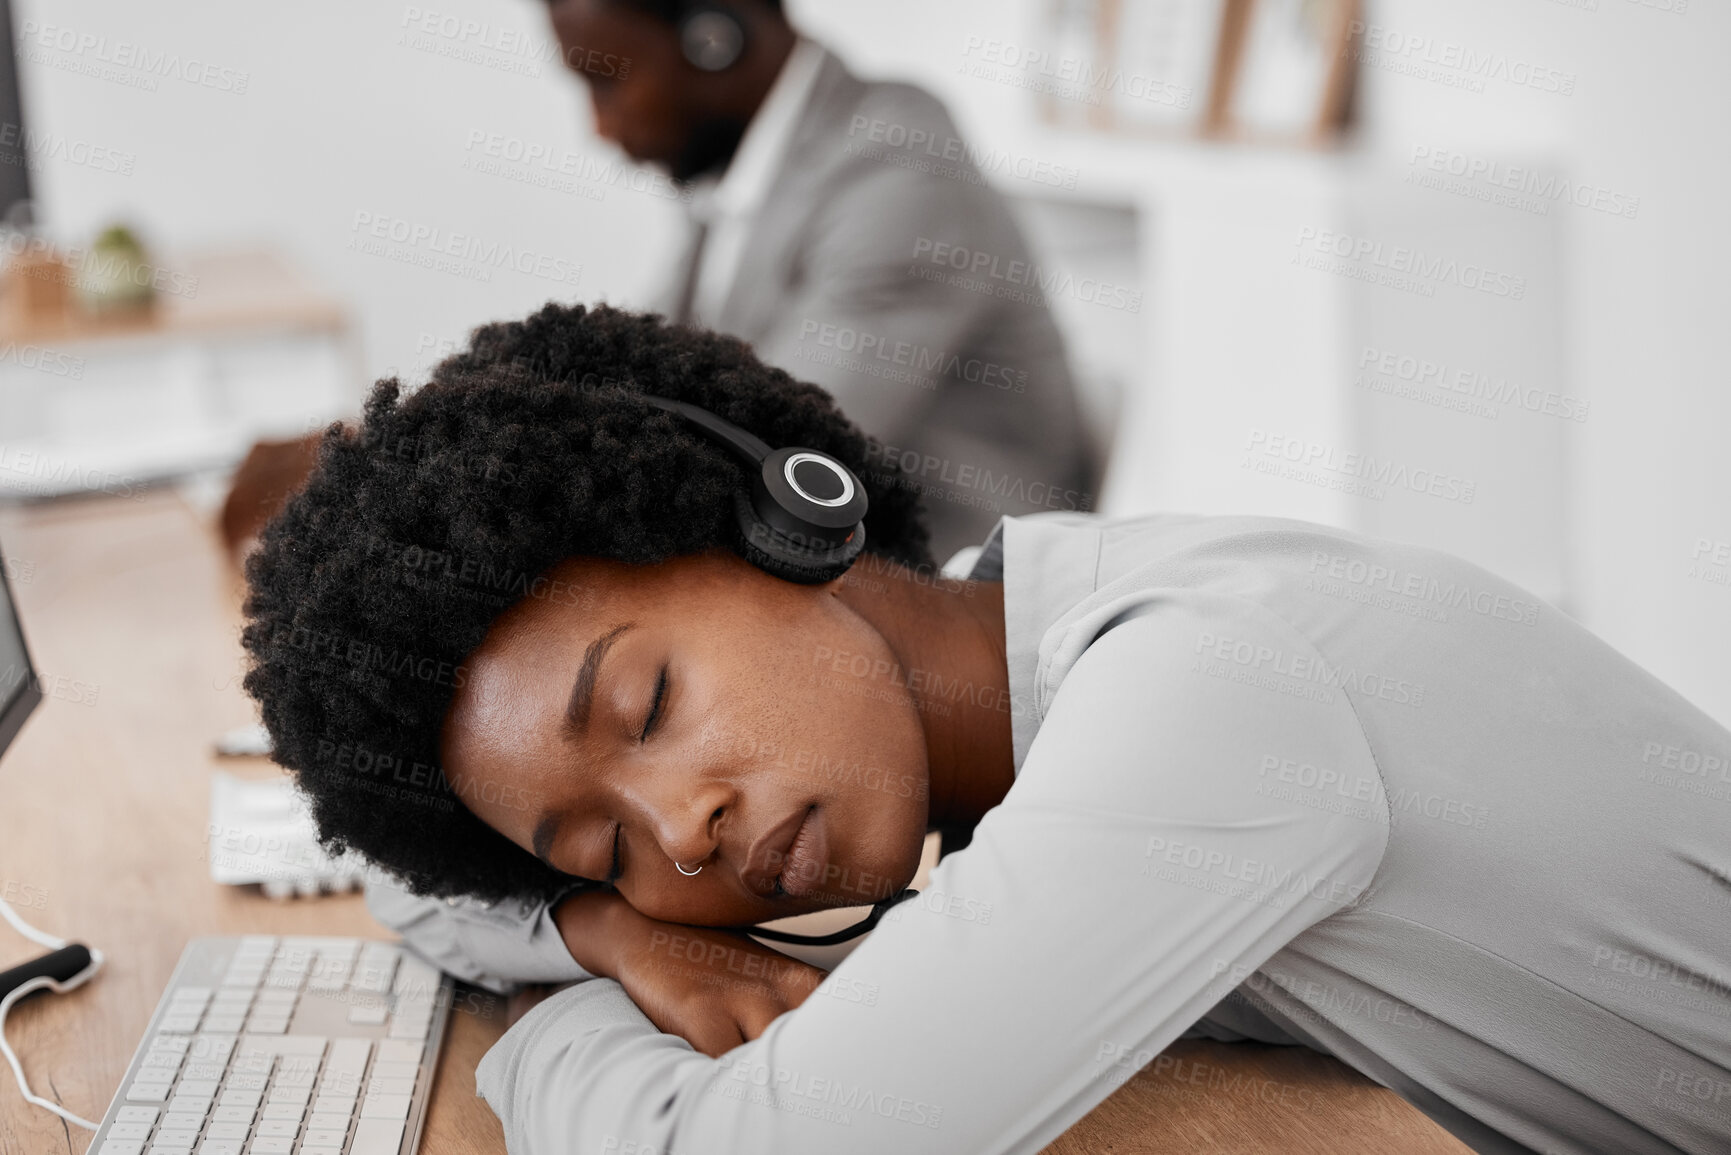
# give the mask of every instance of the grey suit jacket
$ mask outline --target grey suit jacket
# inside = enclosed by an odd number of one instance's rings
[[[938,560],[984,539],[1000,515],[1093,508],[1093,462],[1059,333],[1039,291],[1039,271],[1005,201],[972,164],[946,111],[932,95],[908,84],[864,82],[827,53],[770,192],[749,231],[745,250],[714,327],[751,343],[764,361],[829,391],[847,415],[881,443],[870,471],[923,494]]]

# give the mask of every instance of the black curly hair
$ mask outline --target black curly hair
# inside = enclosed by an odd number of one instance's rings
[[[313,475],[262,533],[260,548],[248,559],[243,643],[251,658],[244,688],[260,703],[278,762],[295,772],[327,849],[356,851],[421,895],[549,899],[580,885],[491,830],[460,803],[465,792],[490,786],[448,779],[438,767],[441,726],[470,655],[501,611],[525,597],[576,598],[578,592],[549,583],[543,571],[574,554],[643,564],[737,543],[732,494],[746,479],[737,460],[637,393],[695,402],[771,443],[819,448],[849,464],[868,491],[867,549],[910,567],[932,563],[916,494],[872,479],[867,438],[840,413],[827,393],[764,364],[740,341],[615,308],[548,305],[525,320],[486,325],[472,333],[470,347],[438,364],[426,385],[409,393],[395,377],[376,383],[358,429],[335,424],[323,434]]]

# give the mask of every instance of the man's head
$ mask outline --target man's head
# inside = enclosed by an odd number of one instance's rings
[[[917,713],[904,686],[828,676],[836,655],[888,670],[887,642],[826,586],[797,586],[755,569],[734,552],[733,492],[745,478],[735,459],[638,393],[693,402],[777,445],[800,445],[831,453],[867,480],[867,548],[879,557],[921,565],[930,561],[915,496],[868,479],[868,443],[822,392],[758,362],[741,342],[614,310],[550,305],[524,322],[486,326],[412,395],[391,379],[376,386],[360,429],[327,432],[313,477],[266,531],[248,567],[247,690],[259,700],[280,762],[295,772],[329,845],[358,850],[421,893],[548,897],[580,878],[615,884],[641,911],[674,921],[735,924],[884,897],[913,873],[927,816],[927,758]]]
[[[782,14],[779,0],[550,0],[552,22],[568,66],[588,84],[599,135],[620,145],[634,160],[664,166],[676,180],[687,181],[726,165],[792,46],[795,36]]]

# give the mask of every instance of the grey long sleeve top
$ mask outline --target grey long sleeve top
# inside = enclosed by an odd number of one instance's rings
[[[536,1007],[484,1058],[476,1077],[516,1153],[1036,1152],[1182,1033],[1300,1043],[1331,1053],[1401,1093],[1480,1151],[1712,1152],[1731,1147],[1731,734],[1566,617],[1486,572],[1444,555],[1277,519],[1159,517],[1118,524],[1075,514],[1003,520],[974,572],[1004,579],[1016,784],[963,850],[940,862],[925,894],[897,909],[800,1008],[777,1019],[760,1038],[713,1060],[655,1029],[611,980],[583,982]],[[508,979],[582,976],[554,950],[541,914],[428,907],[403,929],[437,960]]]

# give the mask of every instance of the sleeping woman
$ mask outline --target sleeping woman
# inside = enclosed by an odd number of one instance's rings
[[[1731,1149],[1731,733],[1560,612],[1492,574],[1448,556],[1301,522],[1254,517],[1040,515],[1002,520],[966,571],[941,575],[928,552],[916,492],[820,390],[763,365],[740,342],[619,310],[550,305],[524,321],[486,326],[413,393],[382,381],[357,428],[326,433],[311,480],[268,528],[248,567],[248,687],[330,846],[358,851],[401,882],[376,908],[445,969],[487,985],[583,979],[537,1005],[485,1056],[476,1079],[515,1152],[1036,1152],[1179,1036],[1299,1044],[1330,1054],[1401,1094],[1479,1152],[1720,1152]],[[827,974],[759,944],[745,930],[795,914],[873,903],[882,922]],[[903,895],[933,829],[952,847],[917,896]]]

